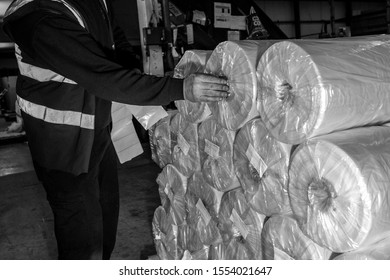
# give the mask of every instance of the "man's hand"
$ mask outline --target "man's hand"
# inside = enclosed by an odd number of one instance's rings
[[[220,101],[225,98],[230,94],[228,92],[229,88],[226,79],[206,74],[200,74],[196,73],[190,75],[184,79],[184,99],[193,102],[211,102]]]

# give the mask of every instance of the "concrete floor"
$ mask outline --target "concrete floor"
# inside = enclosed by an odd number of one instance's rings
[[[42,186],[37,179],[33,170],[27,143],[16,143],[12,144],[0,145],[0,259],[5,260],[41,260],[56,259],[57,254],[55,239],[53,231],[53,217]],[[145,153],[129,162],[119,166],[119,177],[121,197],[121,203],[117,241],[112,259],[132,260],[139,259],[145,259],[156,254],[153,242],[151,225],[155,208],[160,204],[157,185],[155,180],[161,169],[150,160],[150,152],[146,143],[144,147]]]

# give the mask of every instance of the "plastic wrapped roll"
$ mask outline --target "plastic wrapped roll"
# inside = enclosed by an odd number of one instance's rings
[[[212,185],[215,188],[220,191],[227,191],[236,188],[240,186],[234,169],[233,158],[233,145],[236,133],[235,131],[228,130],[224,128],[213,118],[209,118],[199,125],[199,150],[203,175],[208,184]]]
[[[390,72],[387,67],[390,63],[390,36],[385,34],[380,36],[363,38],[355,37],[339,40],[335,39],[325,40],[305,40],[285,41],[276,43],[263,54],[258,65],[259,86],[258,109],[262,119],[272,134],[280,141],[292,144],[298,144],[309,138],[319,135],[323,135],[332,132],[365,125],[383,123],[390,120]]]
[[[350,251],[370,244],[390,235],[390,127],[369,127],[352,129],[314,138],[297,147],[293,154],[289,172],[290,181],[288,190],[292,210],[302,231],[317,243],[338,253]]]
[[[172,163],[172,154],[173,148],[176,143],[176,139],[173,140],[170,126],[172,118],[179,112],[175,111],[168,111],[168,116],[164,118],[155,124],[149,131],[149,137],[152,157],[153,161],[157,163],[161,167],[159,168],[164,168],[167,164]]]
[[[359,248],[356,250],[341,254],[334,258],[334,260],[390,260],[390,237],[389,237],[375,243],[368,246],[367,247]]]
[[[184,175],[179,172],[177,168],[170,164],[168,164],[162,171],[158,176],[156,180],[159,186],[159,192],[162,206],[163,206],[166,212],[172,214],[173,223],[176,225],[182,225],[186,218],[186,205],[185,196],[187,189],[187,179]]]
[[[201,173],[195,173],[189,181],[187,194],[186,195],[188,213],[187,216],[187,223],[193,228],[194,228],[203,244],[208,246],[222,242],[222,240],[217,225],[218,218],[217,220],[219,206],[221,202],[222,194],[211,187],[204,182]]]
[[[206,246],[202,243],[199,233],[199,232],[195,231],[197,230],[188,224],[186,223],[181,225],[178,228],[178,243],[180,247],[192,254],[196,254],[196,253],[204,250]]]
[[[165,210],[161,205],[155,211],[152,223],[152,227],[153,231],[155,247],[156,247],[157,254],[161,260],[177,260],[182,258],[184,250],[178,245],[178,235],[177,226],[173,224],[172,216],[168,213]]]
[[[246,200],[242,189],[239,188],[225,193],[223,197],[219,214],[219,227],[223,241],[226,247],[225,250],[225,259],[262,259],[261,244],[261,233],[265,216],[258,213],[251,209]]]
[[[187,50],[181,59],[176,66],[174,72],[174,77],[177,78],[183,79],[193,73],[203,73],[207,61],[212,51],[200,50]],[[201,122],[207,118],[211,113],[211,112],[206,102],[191,102],[183,100],[175,101],[175,104],[179,111],[184,117],[187,121],[193,123],[197,123]]]
[[[289,204],[287,190],[289,161],[290,157],[291,145],[285,144],[278,141],[269,133],[261,119],[257,118],[250,121],[238,132],[234,146],[234,164],[236,167],[237,176],[241,185],[244,190],[246,198],[253,209],[262,214],[268,216],[289,211]]]
[[[196,198],[200,198],[214,220],[217,220],[221,203],[223,192],[218,191],[206,182],[201,172],[196,172],[188,179],[187,195],[191,195]]]
[[[257,90],[256,68],[261,54],[274,42],[270,41],[240,41],[234,42],[230,41],[226,41],[217,46],[211,55],[207,63],[205,72],[227,77],[230,88],[230,96],[226,99],[219,102],[214,102],[209,104],[212,113],[222,125],[224,127],[230,130],[237,130],[241,127],[248,121],[259,115],[256,108]]]
[[[171,121],[171,131],[172,133],[171,138],[176,138],[176,144],[174,147],[172,157],[172,162],[178,169],[185,176],[189,177],[195,172],[200,170],[200,160],[198,144],[198,126],[199,125],[187,122],[181,114],[177,114]]]
[[[274,215],[268,219],[265,223],[262,234],[262,248],[263,258],[267,260],[328,260],[332,253],[329,249],[322,247],[303,234],[296,221],[290,215]]]

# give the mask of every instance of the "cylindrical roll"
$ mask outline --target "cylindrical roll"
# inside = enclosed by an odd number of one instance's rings
[[[185,196],[187,189],[187,178],[182,174],[178,170],[174,165],[168,164],[162,171],[158,176],[156,180],[159,186],[159,192],[162,206],[163,206],[166,212],[172,214],[173,223],[176,225],[182,225],[186,218],[186,205]]]
[[[306,236],[302,232],[294,218],[288,215],[274,215],[265,222],[262,234],[262,247],[263,259],[270,260],[328,260],[332,253],[329,249],[322,247]]]
[[[195,228],[186,223],[184,223],[178,227],[178,242],[179,246],[185,250],[189,251],[190,253],[194,253],[198,252],[202,250],[206,247],[202,242],[200,238],[199,232],[197,232]]]
[[[233,145],[236,133],[235,131],[228,130],[221,126],[219,122],[214,118],[209,118],[199,125],[199,150],[203,175],[208,184],[212,185],[215,188],[220,191],[227,191],[239,187],[239,183],[235,171],[233,161]]]
[[[154,239],[157,254],[161,260],[177,260],[182,258],[184,250],[179,246],[178,241],[178,237],[177,226],[173,224],[172,216],[168,213],[165,210],[161,205],[155,210],[152,224]]]
[[[208,59],[211,54],[211,51],[203,50],[187,50],[176,66],[174,70],[174,77],[177,78],[183,79],[191,74],[196,73],[203,73],[206,63]],[[179,111],[184,117],[187,121],[193,123],[197,123],[201,122],[207,118],[211,113],[211,112],[206,102],[192,102],[184,100],[176,101],[175,100],[175,104]]]
[[[256,68],[261,54],[274,42],[270,41],[240,41],[234,42],[230,41],[226,41],[217,46],[211,55],[207,63],[205,72],[228,78],[230,96],[226,99],[219,102],[209,103],[212,113],[222,125],[224,127],[230,130],[237,130],[241,127],[248,121],[258,115],[256,107],[257,91],[257,87]]]
[[[334,258],[334,260],[390,260],[390,237],[389,237],[363,248],[359,248],[356,250],[341,254]]]
[[[234,145],[234,164],[236,167],[237,176],[241,185],[244,190],[246,198],[253,209],[262,214],[268,216],[289,211],[289,202],[287,193],[288,173],[291,145],[285,144],[278,141],[270,134],[263,123],[260,118],[255,118],[247,123],[244,127],[239,130]]]
[[[219,227],[223,241],[226,247],[225,254],[226,259],[262,259],[261,244],[261,233],[265,216],[258,213],[251,209],[246,200],[242,189],[238,188],[224,194],[219,214]]]
[[[202,173],[195,173],[189,181],[186,197],[188,213],[187,216],[187,223],[197,232],[200,239],[204,245],[209,245],[219,243],[222,241],[217,225],[218,219],[217,220],[219,206],[221,202],[222,194],[214,189],[209,185],[206,184],[202,178]]]
[[[370,244],[390,235],[390,127],[366,127],[347,130],[313,138],[298,147],[293,153],[289,174],[290,179],[288,191],[292,210],[302,231],[317,243],[336,252],[347,252]]]
[[[335,131],[371,124],[383,123],[390,120],[390,72],[388,66],[390,62],[390,35],[382,35],[376,37],[321,40],[299,40],[278,42],[271,46],[262,56],[257,67],[259,83],[258,109],[262,119],[272,134],[279,140],[286,143],[295,144],[301,143],[306,139],[319,135],[323,135]]]
[[[198,124],[188,123],[181,114],[177,114],[171,121],[171,130],[172,134],[171,137],[176,139],[176,144],[173,149],[172,160],[172,164],[176,166],[181,173],[189,178],[194,172],[201,170],[200,164],[200,160],[198,142]]]
[[[164,118],[155,124],[152,129],[149,130],[149,134],[151,150],[152,160],[157,163],[161,167],[159,168],[164,168],[167,164],[172,163],[172,156],[173,146],[176,142],[172,137],[170,125],[172,118],[179,112],[175,111],[168,111],[168,116]]]
[[[220,208],[223,192],[217,190],[207,183],[204,178],[201,172],[196,172],[189,178],[187,186],[187,195],[191,195],[197,198],[201,199],[204,205],[214,220],[217,220]]]

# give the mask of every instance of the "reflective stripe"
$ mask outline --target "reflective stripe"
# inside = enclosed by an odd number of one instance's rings
[[[80,25],[84,28],[86,28],[85,23],[83,21],[82,17],[79,13],[78,11],[65,1],[63,0],[51,0],[53,1],[61,3],[67,7],[74,15],[78,21]]]
[[[52,109],[45,106],[39,105],[31,102],[24,99],[19,96],[17,96],[18,105],[22,111],[31,116],[49,123],[69,125],[76,126],[87,129],[94,129],[94,115],[85,114],[80,112],[72,111],[64,111]]]
[[[23,6],[28,3],[33,1],[35,0],[18,0],[14,2],[9,6],[4,15],[4,17],[6,17],[10,15]]]
[[[77,83],[55,72],[48,69],[41,68],[24,62],[22,60],[21,52],[18,46],[18,45],[15,44],[15,53],[17,60],[19,70],[21,75],[31,78],[40,82],[45,82],[52,81],[73,84],[77,84]]]

